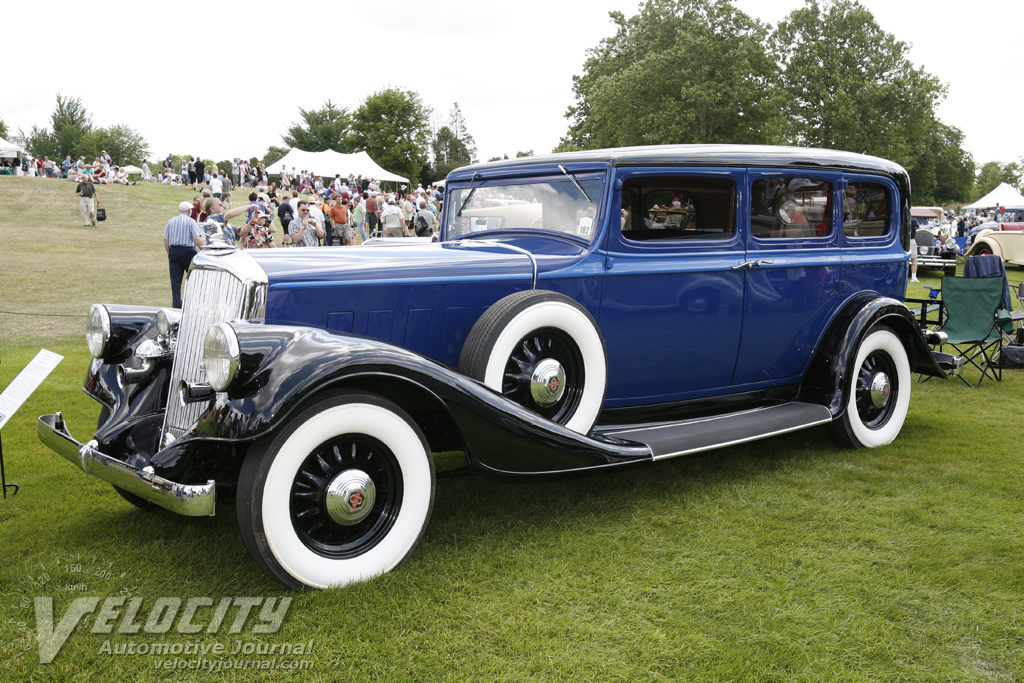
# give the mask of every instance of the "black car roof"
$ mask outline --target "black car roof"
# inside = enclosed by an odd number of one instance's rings
[[[447,179],[459,180],[476,173],[506,169],[511,170],[530,165],[575,163],[606,163],[619,167],[642,166],[711,166],[774,167],[808,169],[826,169],[850,172],[881,173],[890,177],[899,184],[903,191],[909,193],[909,178],[903,166],[881,158],[841,150],[779,146],[747,145],[665,145],[601,149],[517,158],[463,167],[452,172]]]

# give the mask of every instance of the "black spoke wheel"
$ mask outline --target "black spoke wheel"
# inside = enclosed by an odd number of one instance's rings
[[[400,470],[394,456],[383,443],[365,435],[346,435],[325,443],[306,458],[301,465],[292,485],[290,507],[292,522],[298,536],[307,547],[324,557],[345,558],[357,556],[371,548],[389,532],[400,510],[403,486]],[[350,471],[364,472],[373,484],[374,496],[371,508],[361,512],[360,518],[350,523],[341,523],[331,516],[328,507],[330,485]],[[359,499],[349,505],[366,505],[366,492],[358,492]]]
[[[607,380],[607,362],[603,340],[592,317],[578,302],[562,294],[543,290],[525,290],[505,297],[489,307],[474,325],[462,349],[458,365],[460,372],[479,381],[510,400],[543,417],[585,434],[592,428],[602,407]]]
[[[887,353],[876,351],[867,356],[857,372],[855,402],[861,422],[868,428],[875,430],[884,426],[893,414],[900,389],[896,365]],[[885,377],[886,386],[878,386],[880,377]]]
[[[579,405],[586,381],[586,372],[579,347],[565,332],[554,328],[543,328],[520,340],[515,346],[507,361],[502,379],[502,395],[553,421],[563,423],[573,414]]]
[[[901,430],[909,408],[910,394],[910,366],[906,349],[898,336],[889,328],[877,327],[867,333],[860,342],[844,388],[844,410],[830,425],[830,434],[837,443],[855,448],[880,446],[892,442]]]
[[[250,553],[267,574],[291,588],[323,588],[363,581],[396,568],[410,556],[422,536],[432,509],[435,480],[433,464],[425,436],[408,414],[392,402],[373,394],[340,390],[311,401],[249,449],[239,475],[236,507],[241,535]]]

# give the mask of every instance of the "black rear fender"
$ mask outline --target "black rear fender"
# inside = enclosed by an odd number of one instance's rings
[[[875,327],[885,327],[893,331],[905,345],[912,372],[941,377],[947,376],[937,364],[914,317],[902,302],[865,291],[852,297],[834,317],[815,351],[800,389],[799,400],[827,406],[834,417],[840,416],[847,403],[847,379],[854,370],[853,365],[861,340]]]

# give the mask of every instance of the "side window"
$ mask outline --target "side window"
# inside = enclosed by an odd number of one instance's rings
[[[828,236],[832,231],[832,207],[833,187],[830,182],[806,177],[772,177],[756,179],[752,185],[751,206],[751,228],[755,237],[766,239],[820,237]]]
[[[852,182],[848,185],[845,195],[843,230],[847,237],[874,237],[886,234],[889,225],[890,203],[886,187],[878,183],[866,182]]]
[[[650,177],[631,179],[624,184],[622,192],[621,220],[623,236],[629,240],[647,241],[652,240],[720,240],[730,238],[734,232],[735,184],[730,178],[675,177]]]

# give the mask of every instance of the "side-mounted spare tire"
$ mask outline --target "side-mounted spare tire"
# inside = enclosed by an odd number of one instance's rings
[[[593,318],[578,302],[562,294],[540,290],[526,290],[507,296],[486,310],[471,330],[461,353],[458,368],[461,373],[480,381],[493,390],[543,417],[585,435],[593,426],[601,410],[607,382],[607,363],[604,343]]]

